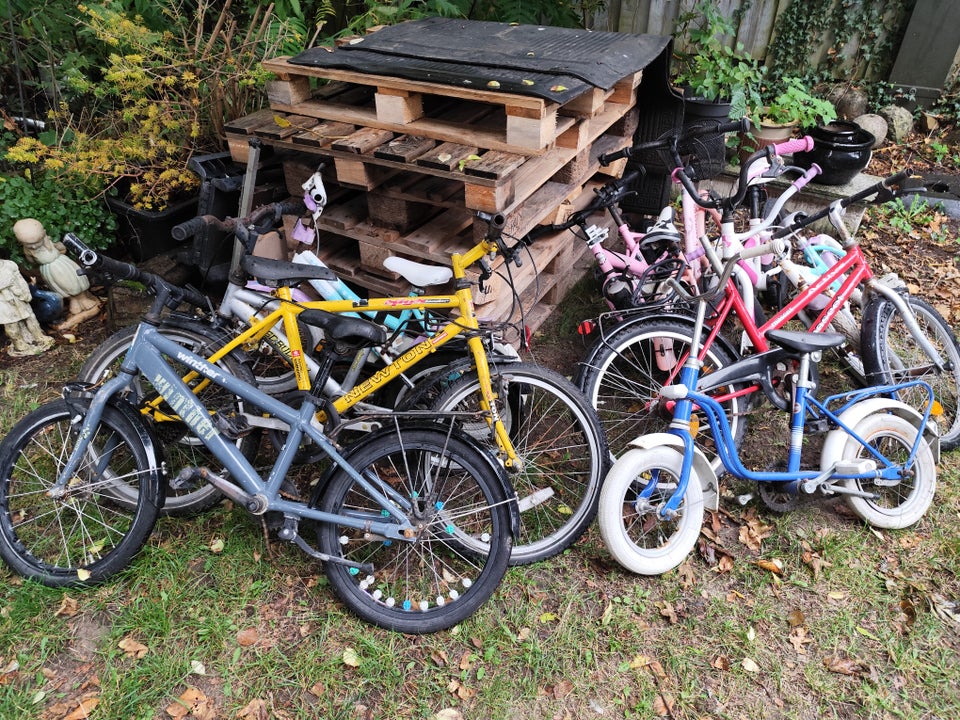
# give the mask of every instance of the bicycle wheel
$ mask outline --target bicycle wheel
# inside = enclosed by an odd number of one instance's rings
[[[510,515],[497,464],[469,439],[443,429],[397,425],[348,449],[346,460],[364,477],[387,486],[391,494],[410,507],[419,533],[408,541],[393,541],[334,523],[324,523],[317,529],[320,551],[349,563],[373,565],[372,575],[334,561],[325,562],[325,571],[336,593],[349,609],[366,621],[391,630],[415,634],[435,632],[459,623],[471,615],[493,594],[506,571],[511,545]],[[381,507],[343,468],[337,468],[324,490],[318,506],[326,512],[381,521],[385,518]]]
[[[19,421],[0,444],[0,555],[16,573],[49,586],[86,585],[101,582],[125,568],[147,540],[156,522],[162,497],[157,463],[148,454],[139,430],[119,411],[108,405],[79,469],[59,498],[48,494],[75,445],[80,424],[73,422],[77,412],[61,400],[45,404]],[[121,488],[125,498],[135,498],[134,502],[117,502],[117,491]]]
[[[167,420],[154,423],[154,427],[164,446],[165,458],[173,476],[184,467],[217,467],[217,462],[198,439],[192,435],[186,425],[178,421]],[[84,382],[96,383],[116,372],[136,332],[136,325],[114,333],[93,352],[81,368],[78,379]],[[197,488],[174,490],[168,487],[166,500],[162,511],[164,515],[178,516],[195,514],[208,509],[220,502],[223,495],[210,484]],[[209,356],[220,346],[221,338],[205,334],[202,329],[162,325],[160,329],[163,335],[203,357]],[[218,386],[209,383],[197,396],[211,412],[220,412],[228,416],[234,416],[243,412],[245,402]],[[229,354],[216,364],[232,375],[252,384],[256,382],[250,368]],[[260,433],[246,433],[236,439],[236,446],[246,458],[252,460],[258,452]],[[154,392],[142,378],[137,380],[135,402],[145,401],[155,397]],[[167,359],[185,376],[189,371],[188,367]],[[124,501],[122,494],[117,500]]]
[[[912,471],[895,484],[882,480],[848,480],[843,483],[847,488],[874,494],[871,498],[844,496],[848,505],[857,515],[876,528],[898,529],[908,527],[921,519],[931,504],[936,490],[936,466],[932,452],[925,441],[921,441]],[[906,462],[918,432],[915,426],[902,417],[883,413],[874,413],[863,419],[854,429],[859,436],[888,460],[899,463]],[[852,436],[845,445],[842,457],[846,459],[869,458],[873,455]]]
[[[678,486],[684,456],[675,449],[662,446],[648,449],[634,448],[625,453],[613,466],[605,481],[599,503],[598,523],[606,547],[617,562],[632,572],[645,575],[659,575],[679,566],[695,547],[703,523],[704,507],[702,489],[697,476],[691,476],[676,516],[669,520],[660,515],[660,508],[671,496]],[[641,493],[652,481],[657,483],[650,497],[642,498]]]
[[[871,384],[892,384],[909,380],[923,379],[933,387],[936,406],[933,417],[940,425],[942,449],[949,450],[960,446],[960,349],[953,331],[938,311],[922,299],[910,296],[908,300],[914,316],[925,336],[950,365],[942,372],[938,372],[909,331],[903,319],[893,303],[881,297],[870,302],[864,312],[862,345],[864,366]],[[898,399],[914,407],[921,407],[927,400],[926,393],[920,389],[898,392]]]
[[[688,354],[692,336],[693,325],[673,320],[662,320],[650,318],[624,327],[598,343],[582,367],[578,383],[589,400],[597,410],[612,452],[616,455],[623,453],[631,440],[640,435],[665,431],[672,419],[672,411],[660,401],[659,392],[664,385],[678,380],[680,368]],[[692,430],[695,434],[695,441],[718,474],[724,471],[716,450],[709,424],[702,412],[694,408]],[[740,447],[746,428],[746,397],[727,399],[722,403],[735,444]],[[715,342],[707,349],[701,375],[734,363],[737,359],[719,343]]]
[[[609,466],[609,453],[599,420],[581,392],[563,376],[549,369],[526,363],[514,362],[491,365],[492,386],[498,398],[498,409],[516,451],[523,462],[523,470],[509,477],[519,497],[521,513],[520,535],[514,539],[511,565],[529,564],[552,556],[572,545],[585,531],[595,516],[600,487]],[[432,406],[438,412],[479,412],[480,387],[476,372],[472,371],[445,390]],[[474,438],[493,445],[492,428],[484,419],[462,423],[465,429]]]

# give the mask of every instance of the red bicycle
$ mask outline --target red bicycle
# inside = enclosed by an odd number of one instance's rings
[[[746,198],[749,168],[742,168],[738,191],[726,198],[703,197],[674,152],[684,198],[707,210],[721,213],[721,246],[735,252],[747,241],[789,237],[823,217],[829,217],[840,233],[844,255],[829,269],[805,287],[767,319],[758,320],[752,300],[753,280],[743,268],[727,284],[709,319],[709,329],[697,354],[703,365],[702,387],[711,385],[710,374],[736,361],[745,352],[761,352],[769,349],[765,334],[795,319],[803,319],[811,332],[823,332],[852,315],[847,302],[856,295],[861,301],[861,320],[858,334],[843,323],[852,346],[846,354],[852,371],[870,385],[924,378],[935,388],[937,405],[934,410],[941,427],[941,445],[945,450],[960,444],[960,416],[957,405],[960,376],[960,350],[951,329],[935,309],[921,299],[910,296],[875,277],[859,245],[841,221],[843,209],[854,202],[887,202],[896,196],[895,188],[908,176],[903,171],[851,196],[836,201],[823,211],[807,217],[797,217],[773,233],[768,232],[783,206],[783,195],[763,220],[744,233],[735,233],[733,212]],[[600,334],[581,366],[577,382],[600,414],[612,453],[619,454],[633,438],[665,429],[673,415],[659,404],[659,388],[674,383],[690,349],[694,320],[692,314],[679,302],[639,308],[628,318],[618,313],[612,325],[600,322]],[[734,439],[739,443],[745,431],[745,411],[758,385],[747,387],[715,387],[715,396],[727,413]],[[736,320],[743,329],[742,350],[729,341],[721,332]],[[719,469],[709,431],[698,435],[697,442]],[[703,238],[702,247],[711,267],[721,267],[713,243]],[[783,377],[764,380],[787,388],[793,368],[783,368]],[[803,178],[793,183],[794,193],[802,186]]]

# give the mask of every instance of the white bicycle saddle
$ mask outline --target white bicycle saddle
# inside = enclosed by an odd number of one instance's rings
[[[425,287],[446,284],[453,276],[453,272],[450,268],[419,263],[395,256],[391,256],[385,259],[383,263],[384,267],[399,274],[416,287]]]

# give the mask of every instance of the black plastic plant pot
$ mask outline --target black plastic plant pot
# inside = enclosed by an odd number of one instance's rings
[[[140,262],[175,248],[180,244],[172,238],[171,231],[174,226],[196,216],[198,203],[197,196],[174,204],[162,211],[157,212],[140,210],[118,198],[108,197],[106,202],[118,219],[118,237],[124,243],[134,262]]]
[[[822,173],[814,178],[813,182],[828,185],[842,185],[849,182],[867,167],[872,155],[872,149],[876,141],[874,136],[854,123],[843,121],[836,121],[812,129],[807,132],[814,140],[814,148],[806,152],[794,153],[794,162],[797,166],[807,169],[815,163],[821,167]]]

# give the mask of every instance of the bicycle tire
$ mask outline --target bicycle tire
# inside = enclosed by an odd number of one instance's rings
[[[678,485],[684,455],[672,447],[661,446],[652,448],[633,448],[622,455],[613,466],[605,481],[599,502],[598,523],[605,546],[617,562],[631,572],[644,575],[660,575],[680,565],[695,548],[703,522],[704,506],[702,487],[697,477],[692,473],[675,519],[667,520],[659,514],[659,507],[668,500]],[[656,473],[657,487],[649,498],[649,505],[637,503],[639,494],[654,478]]]
[[[165,457],[173,475],[185,467],[213,466],[216,461],[199,440],[187,434],[187,426],[178,422],[153,423],[163,442]],[[115,372],[134,339],[137,327],[132,326],[118,330],[93,351],[79,371],[78,380],[96,384]],[[214,486],[206,484],[201,487],[175,490],[168,487],[162,514],[173,516],[186,516],[198,514],[218,504],[223,496]],[[220,345],[223,336],[204,332],[199,321],[195,327],[160,325],[160,333],[204,357],[211,355]],[[211,410],[223,410],[229,413],[243,412],[244,402],[216,385],[210,385],[197,396]],[[250,369],[230,354],[215,363],[232,375],[251,384],[257,382]],[[253,432],[237,438],[236,445],[247,460],[254,460],[259,448],[260,433]],[[140,402],[151,396],[153,390],[141,379],[137,380],[135,401]],[[183,375],[189,371],[184,365]]]
[[[850,479],[843,482],[845,488],[873,493],[875,497],[867,498],[845,495],[845,501],[856,514],[872,526],[887,529],[901,529],[915,524],[924,516],[933,500],[936,488],[936,463],[928,443],[921,440],[915,460],[912,475],[893,485],[884,482]],[[887,459],[902,462],[906,460],[917,436],[918,429],[903,417],[879,412],[869,415],[858,423],[854,430],[865,441]],[[872,457],[858,441],[850,436],[843,450],[842,457],[849,460],[864,457]]]
[[[106,580],[127,567],[151,535],[162,500],[159,470],[137,427],[117,409],[107,405],[85,459],[60,499],[48,495],[77,440],[76,407],[59,400],[45,404],[20,420],[0,443],[0,555],[17,574],[51,587],[92,585]],[[122,486],[127,496],[136,494],[136,502],[117,502],[115,491]],[[102,469],[94,466],[107,461]]]
[[[609,453],[603,431],[596,413],[576,386],[554,370],[523,362],[508,362],[491,364],[491,375],[494,391],[500,401],[498,409],[517,453],[523,462],[523,469],[509,478],[520,500],[521,514],[520,534],[514,540],[510,561],[512,565],[524,565],[551,557],[566,549],[581,537],[595,517],[601,484],[609,466]],[[432,409],[438,412],[479,412],[480,385],[476,372],[471,371],[446,389],[434,403]],[[472,437],[495,446],[491,426],[483,419],[464,423],[465,429]]]
[[[611,451],[617,456],[624,452],[635,437],[668,429],[673,414],[659,402],[659,392],[676,366],[672,361],[664,371],[658,367],[656,357],[670,351],[676,362],[682,362],[692,342],[693,324],[672,320],[652,318],[625,326],[606,338],[598,341],[582,366],[578,379],[580,387],[600,417]],[[740,447],[746,431],[747,398],[739,397],[722,402],[736,447]],[[693,417],[697,420],[696,442],[719,476],[724,470],[716,451],[710,427],[702,413],[695,408]],[[701,376],[734,363],[738,359],[718,342],[714,342],[705,355]]]
[[[492,596],[507,570],[511,543],[511,517],[497,464],[469,438],[445,429],[399,425],[354,445],[345,453],[348,464],[366,477],[388,478],[392,491],[418,506],[419,537],[407,541],[391,541],[329,522],[317,527],[320,552],[345,561],[375,565],[375,574],[367,575],[335,561],[326,561],[324,570],[336,594],[351,611],[366,621],[383,628],[413,634],[437,632],[464,621]],[[376,520],[383,520],[381,506],[340,466],[329,479],[319,500],[320,510],[336,514],[367,515]],[[464,543],[457,536],[477,536],[477,543]],[[474,547],[481,544],[485,552],[475,552]]]
[[[960,349],[953,331],[939,312],[923,299],[912,296],[906,298],[925,336],[952,367],[938,373],[908,330],[895,305],[881,296],[876,296],[864,310],[862,324],[863,336],[862,341],[864,366],[869,384],[894,384],[902,381],[923,379],[933,387],[935,400],[942,412],[934,416],[941,428],[940,442],[942,450],[950,450],[960,446]],[[917,389],[897,393],[898,399],[920,410],[927,399],[925,391]]]

